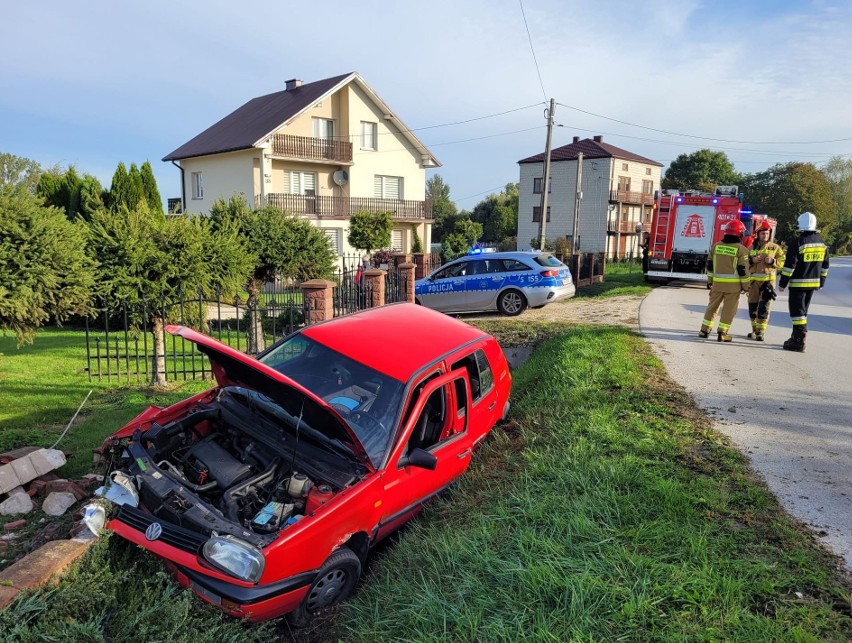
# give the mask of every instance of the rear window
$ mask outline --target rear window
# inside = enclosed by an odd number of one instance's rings
[[[556,268],[560,267],[564,267],[564,264],[553,255],[539,255],[534,257],[534,261],[540,265],[544,267],[552,267]]]

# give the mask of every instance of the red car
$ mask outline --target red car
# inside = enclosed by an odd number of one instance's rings
[[[218,386],[167,408],[151,407],[105,441],[100,453],[117,464],[99,493],[116,505],[108,519],[103,506],[89,505],[86,521],[95,532],[102,526],[163,558],[182,584],[233,616],[262,620],[289,614],[295,624],[305,624],[313,613],[347,598],[353,590],[369,549],[412,517],[467,469],[474,449],[508,411],[511,378],[505,357],[495,338],[469,325],[420,306],[395,303],[307,327],[272,346],[256,360],[186,327],[170,326],[167,331],[192,342],[209,358]]]

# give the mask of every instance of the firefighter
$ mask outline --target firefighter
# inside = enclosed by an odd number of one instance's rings
[[[817,220],[814,214],[806,212],[797,217],[797,237],[790,246],[785,265],[781,271],[779,289],[782,293],[789,286],[790,290],[788,302],[792,326],[792,335],[783,345],[784,350],[804,352],[807,333],[807,313],[813,293],[825,285],[829,267],[829,257],[826,245],[817,232]]]
[[[742,243],[742,237],[746,228],[740,220],[734,220],[726,224],[723,229],[724,234],[723,239],[712,246],[707,262],[707,276],[710,287],[709,302],[699,334],[700,338],[707,338],[711,332],[716,314],[721,304],[722,310],[717,330],[718,331],[717,342],[731,342],[732,339],[728,331],[736,312],[741,294],[748,291],[749,284],[748,261],[748,250]]]
[[[775,298],[774,285],[777,271],[784,267],[785,255],[784,248],[770,240],[772,230],[770,224],[764,220],[756,230],[756,239],[749,252],[750,282],[748,297],[748,307],[752,330],[747,336],[758,341],[764,341],[765,332],[768,325],[771,302]]]

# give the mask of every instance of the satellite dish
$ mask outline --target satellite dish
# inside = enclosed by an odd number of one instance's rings
[[[349,180],[348,173],[344,170],[338,170],[333,173],[333,180],[336,185],[341,186],[346,184]]]

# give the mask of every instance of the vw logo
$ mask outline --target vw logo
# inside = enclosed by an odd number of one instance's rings
[[[160,523],[154,522],[148,526],[145,532],[146,539],[150,541],[154,541],[158,539],[162,534],[163,529]]]

